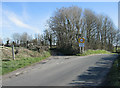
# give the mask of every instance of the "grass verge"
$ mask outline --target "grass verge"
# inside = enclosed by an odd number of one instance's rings
[[[105,82],[102,84],[105,86],[120,86],[120,54],[118,57],[114,62],[111,69],[110,70],[110,71],[107,76]]]
[[[85,52],[81,54],[77,54],[77,56],[83,56],[95,54],[112,54],[112,53],[105,50],[89,50],[85,51]]]
[[[23,67],[28,66],[32,64],[40,61],[44,59],[45,59],[50,56],[50,53],[46,51],[44,52],[43,52],[42,56],[38,57],[22,57],[21,59],[15,60],[10,60],[6,61],[8,60],[3,60],[2,63],[2,75],[6,74],[13,71]]]

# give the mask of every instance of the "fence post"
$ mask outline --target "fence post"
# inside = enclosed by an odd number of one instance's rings
[[[13,40],[12,49],[12,55],[14,61],[15,59],[14,48],[14,42]]]
[[[84,47],[82,47],[82,53],[84,53]]]

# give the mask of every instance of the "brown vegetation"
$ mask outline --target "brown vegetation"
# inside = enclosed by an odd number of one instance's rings
[[[14,50],[16,54],[15,53],[15,59],[20,59],[24,57],[24,58],[27,57],[40,57],[45,50],[41,50],[43,51],[39,53],[38,51],[29,50],[29,49],[22,47],[16,47]],[[2,49],[2,59],[12,59],[12,48],[10,47],[2,47],[4,48],[0,48],[1,51]],[[18,53],[16,53],[16,52],[17,52]]]

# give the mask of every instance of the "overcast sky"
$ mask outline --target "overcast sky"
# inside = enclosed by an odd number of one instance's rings
[[[73,6],[77,6],[81,8],[82,8],[83,12],[85,7],[86,8],[90,9],[96,13],[97,14],[101,14],[107,16],[111,18],[116,28],[118,27],[118,3],[116,2],[73,2],[75,3],[71,2],[3,2],[2,5],[2,34],[3,39],[7,37],[12,37],[10,36],[14,33],[21,33],[25,32],[29,33],[29,34],[34,36],[35,33],[39,33],[42,34],[43,32],[47,27],[46,24],[48,23],[46,22],[52,15],[53,17],[54,12],[56,9],[57,8]]]

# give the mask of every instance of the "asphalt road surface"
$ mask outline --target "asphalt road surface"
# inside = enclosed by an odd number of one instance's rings
[[[14,73],[16,74],[15,76],[6,78],[3,75],[3,86],[97,86],[101,85],[111,66],[114,60],[117,56],[118,55],[93,55],[91,56],[53,56],[45,60],[34,66],[29,67],[29,69],[25,69],[20,75],[20,72]]]

